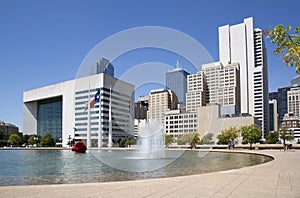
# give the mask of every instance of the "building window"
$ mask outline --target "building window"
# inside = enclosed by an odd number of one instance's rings
[[[62,138],[62,97],[54,97],[56,98],[47,99],[39,101],[38,100],[37,111],[37,134],[41,136],[43,136],[47,134],[51,134],[55,141],[59,141],[60,138]]]

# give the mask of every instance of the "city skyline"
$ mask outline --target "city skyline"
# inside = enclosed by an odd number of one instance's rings
[[[298,26],[297,9],[300,3],[296,1],[289,1],[289,11],[283,10],[282,6],[265,2],[241,2],[237,1],[223,2],[202,2],[192,1],[188,3],[181,1],[175,3],[171,1],[160,2],[156,1],[148,2],[113,2],[92,1],[84,4],[77,1],[50,2],[28,1],[24,2],[14,1],[0,1],[0,7],[1,15],[0,20],[4,30],[0,34],[0,40],[2,44],[0,48],[0,57],[2,73],[0,87],[2,91],[0,101],[0,120],[17,125],[22,132],[22,95],[23,91],[73,79],[83,59],[94,46],[109,36],[123,30],[130,28],[150,25],[168,27],[181,31],[191,36],[205,47],[215,61],[218,61],[218,27],[228,24],[236,24],[241,23],[243,19],[252,16],[256,27],[263,29],[280,24]],[[117,78],[131,67],[142,62],[156,61],[165,63],[175,68],[177,59],[181,60],[183,68],[187,70],[192,74],[197,72],[191,64],[179,56],[159,50],[150,49],[138,52],[131,52],[112,62],[115,67],[115,74]],[[275,91],[280,87],[289,86],[292,78],[296,76],[294,68],[286,68],[279,57],[272,54],[274,46],[265,38],[268,55],[269,77],[269,92]],[[247,5],[247,10],[241,9]],[[103,6],[107,9],[97,9]],[[230,10],[236,10],[230,14]]]

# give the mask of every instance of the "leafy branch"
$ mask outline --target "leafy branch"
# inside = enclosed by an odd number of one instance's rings
[[[265,30],[264,33],[267,37],[268,38],[270,38],[272,43],[274,43],[277,47],[273,52],[275,55],[280,54],[284,55],[283,58],[283,62],[288,66],[295,66],[297,71],[295,72],[300,73],[300,34],[299,36],[300,31],[300,27],[296,27],[293,34],[289,32],[293,29],[292,28],[291,26],[284,27],[282,24],[275,26],[271,31]]]

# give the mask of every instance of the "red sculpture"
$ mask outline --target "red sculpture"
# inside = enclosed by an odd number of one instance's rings
[[[72,148],[72,152],[73,151],[80,153],[85,153],[87,149],[87,148],[83,142],[76,142]]]

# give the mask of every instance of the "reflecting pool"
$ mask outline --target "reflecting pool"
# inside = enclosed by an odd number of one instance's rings
[[[0,172],[0,186],[15,185],[59,184],[103,182],[116,181],[136,180],[151,178],[157,178],[197,174],[234,169],[264,163],[272,160],[272,157],[251,154],[218,152],[207,152],[204,156],[202,151],[166,151],[164,159],[158,159],[154,160],[135,157],[135,151],[111,151],[97,150],[89,151],[84,154],[80,154],[67,150],[0,150],[0,161],[1,165]],[[154,163],[165,164],[158,169],[152,170],[152,169]]]

